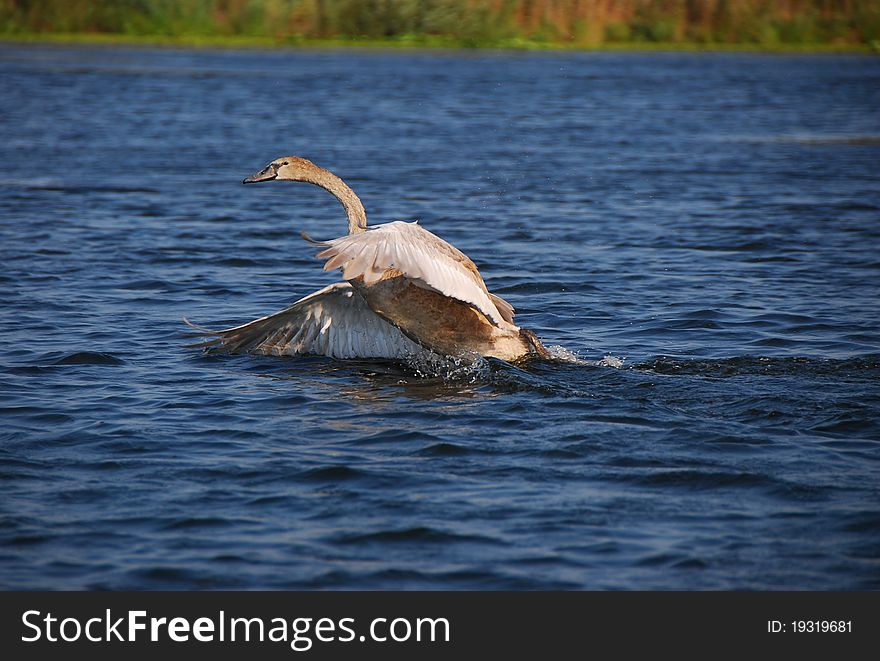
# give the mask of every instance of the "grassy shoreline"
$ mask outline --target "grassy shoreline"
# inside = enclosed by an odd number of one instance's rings
[[[709,51],[775,53],[847,53],[880,54],[880,45],[822,43],[818,44],[782,44],[663,42],[644,41],[614,42],[591,45],[521,39],[510,39],[478,42],[464,41],[455,37],[426,36],[385,39],[353,38],[310,38],[276,39],[270,37],[206,35],[135,35],[112,33],[73,33],[45,32],[0,34],[0,43],[31,44],[129,46],[230,49],[333,49],[354,48],[377,49],[438,49],[481,50],[485,49],[539,51],[669,51],[688,52]]]

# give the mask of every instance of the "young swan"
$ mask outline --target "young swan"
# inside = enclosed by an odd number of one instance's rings
[[[513,361],[532,355],[548,357],[546,350],[534,333],[513,324],[514,307],[488,291],[476,265],[461,251],[415,223],[393,222],[368,228],[364,207],[355,193],[339,177],[305,159],[293,156],[278,158],[242,183],[248,184],[276,180],[301,181],[325,188],[340,201],[348,217],[349,235],[324,242],[311,241],[322,248],[317,257],[325,259],[324,270],[340,269],[347,283],[339,283],[299,301],[284,311],[233,329],[209,333],[217,337],[204,344],[222,348],[272,354],[315,353],[345,358],[396,358],[418,346],[433,353],[464,358],[484,356]]]

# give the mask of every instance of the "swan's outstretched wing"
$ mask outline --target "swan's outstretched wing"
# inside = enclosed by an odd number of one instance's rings
[[[237,327],[215,331],[203,329],[186,322],[201,335],[213,338],[191,346],[235,353],[252,353],[272,355],[316,354],[340,359],[357,358],[377,358],[404,359],[427,351],[372,311],[349,283],[335,283],[301,299],[284,310]]]
[[[317,244],[326,247],[316,256],[327,260],[323,269],[341,268],[345,279],[352,280],[362,276],[366,285],[379,281],[389,268],[399,271],[419,285],[468,304],[480,311],[497,327],[512,320],[513,308],[502,299],[490,295],[476,267],[470,259],[456,248],[415,223],[397,221],[369,228],[364,232],[349,235]]]

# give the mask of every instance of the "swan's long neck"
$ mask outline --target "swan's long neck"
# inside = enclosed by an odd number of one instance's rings
[[[354,192],[341,178],[326,170],[316,167],[314,172],[310,173],[305,181],[321,187],[335,196],[342,205],[347,215],[349,227],[349,234],[352,234],[365,231],[367,224],[366,213],[363,205],[358,197]]]

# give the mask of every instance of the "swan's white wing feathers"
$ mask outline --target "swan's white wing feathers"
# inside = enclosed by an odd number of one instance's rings
[[[468,304],[480,311],[494,324],[499,326],[506,322],[512,322],[513,308],[502,299],[490,295],[474,263],[456,248],[415,223],[397,221],[368,228],[365,232],[352,234],[322,243],[326,248],[317,255],[326,260],[324,270],[341,268],[345,279],[349,281],[363,276],[364,283],[369,285],[381,279],[388,269],[396,269],[418,284]]]
[[[378,358],[403,359],[426,352],[423,348],[402,334],[400,330],[374,313],[358,293],[347,283],[335,283],[301,299],[284,310],[237,327],[214,331],[200,328],[186,322],[204,336],[213,336],[209,340],[193,345],[233,353],[251,353],[273,355],[317,354],[339,359],[360,358]]]

